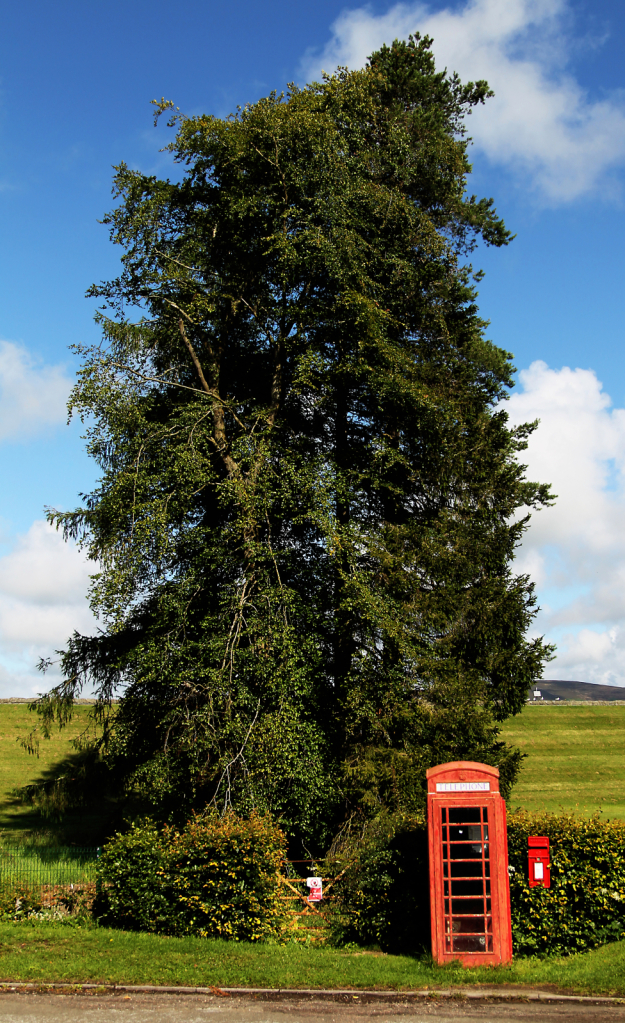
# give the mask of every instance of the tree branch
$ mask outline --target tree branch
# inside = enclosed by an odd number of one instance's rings
[[[216,397],[213,390],[209,386],[204,375],[202,367],[198,357],[186,333],[182,319],[179,319],[179,330],[183,340],[188,350],[204,391],[214,397]]]

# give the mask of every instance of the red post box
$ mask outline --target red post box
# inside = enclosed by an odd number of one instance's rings
[[[550,889],[550,865],[549,838],[545,836],[528,836],[528,861],[529,867],[528,871],[530,887],[542,886]]]
[[[440,964],[459,959],[463,965],[491,965],[511,961],[512,947],[505,802],[499,792],[499,772],[497,768],[478,763],[458,761],[428,769],[428,819],[432,952],[435,961]]]

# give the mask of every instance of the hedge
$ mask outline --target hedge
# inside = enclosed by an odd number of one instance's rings
[[[133,825],[126,834],[118,834],[104,847],[98,866],[100,892],[94,909],[97,916],[109,925],[169,934],[192,934],[254,941],[287,934],[279,871],[287,850],[284,834],[269,817],[253,813],[247,821],[229,814],[193,818],[182,831],[158,829],[149,820]],[[625,823],[565,814],[510,813],[508,827],[513,944],[515,955],[570,955],[625,936]],[[330,935],[336,944],[354,942],[391,951],[421,952],[429,949],[429,882],[426,820],[419,816],[382,816],[343,843],[343,849],[325,862],[327,875],[342,875],[332,891],[336,898],[327,909]],[[551,889],[529,887],[527,873],[528,835],[548,835],[551,845]]]
[[[509,816],[508,834],[513,941],[514,953],[523,955],[568,954],[590,949],[625,936],[625,822],[601,820],[598,813],[587,819],[568,813],[531,814],[526,812],[515,812]],[[551,888],[529,887],[527,873],[527,838],[531,835],[547,835],[550,840]]]
[[[218,815],[196,816],[180,831],[170,828],[159,829],[149,820],[133,824],[127,833],[117,835],[103,847],[98,866],[99,895],[93,910],[102,923],[127,929],[179,935],[186,934],[254,941],[278,934],[283,921],[285,904],[280,897],[279,867],[286,854],[285,835],[269,817],[254,813],[246,821],[229,812],[221,819]]]
[[[513,946],[515,955],[564,955],[586,950],[625,937],[625,822],[601,820],[598,814],[586,820],[573,814],[534,814],[518,811],[508,816],[508,835]],[[430,935],[427,830],[425,817],[384,817],[366,827],[356,842],[348,842],[328,872],[346,871],[335,889],[338,898],[330,920],[336,942],[350,941],[391,951],[417,952],[429,950]],[[527,857],[528,835],[548,835],[551,848],[551,888],[529,887]]]

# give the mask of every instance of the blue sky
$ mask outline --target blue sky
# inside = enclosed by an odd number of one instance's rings
[[[482,314],[491,321],[489,337],[514,353],[521,378],[509,408],[515,422],[537,414],[544,424],[527,454],[532,476],[554,481],[559,505],[538,517],[520,554],[520,565],[535,577],[542,606],[539,628],[559,642],[559,657],[546,674],[625,684],[625,337],[623,291],[625,207],[625,5],[611,0],[494,0],[366,5],[320,0],[315,4],[182,2],[23,3],[4,6],[0,48],[0,479],[0,695],[27,695],[42,686],[33,667],[38,657],[58,647],[73,628],[92,628],[84,598],[88,571],[79,555],[43,525],[43,506],[71,507],[94,480],[94,468],[83,455],[79,425],[65,426],[64,406],[76,363],[67,346],[95,339],[92,303],[82,297],[91,282],[116,274],[119,256],[98,220],[110,206],[111,166],[122,160],[149,173],[168,174],[170,158],[159,152],[168,132],[152,127],[150,100],[165,95],[187,113],[210,112],[224,116],[238,105],[342,63],[358,67],[372,48],[416,28],[432,32],[437,60],[467,77],[487,77],[497,96],[469,122],[474,140],[471,191],[492,196],[517,238],[507,250],[478,252],[475,262],[487,271],[479,292]]]

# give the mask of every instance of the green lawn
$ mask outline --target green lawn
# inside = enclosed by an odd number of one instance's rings
[[[504,738],[527,753],[520,779],[513,791],[510,806],[519,806],[531,810],[574,810],[585,815],[600,809],[605,817],[625,818],[625,706],[564,706],[528,705],[520,715],[505,722],[502,729]]]
[[[398,990],[477,983],[546,986],[583,993],[625,995],[625,942],[617,942],[592,952],[563,959],[520,960],[507,967],[466,969],[454,964],[438,968],[416,958],[352,950],[240,943],[190,938],[179,939],[65,924],[21,922],[0,924],[0,980],[47,983],[60,982],[88,982],[193,986],[332,988],[360,988]]]
[[[75,834],[77,822],[71,821],[62,827],[54,822],[43,819],[28,806],[21,805],[12,794],[15,789],[42,779],[57,764],[72,751],[70,740],[78,735],[86,726],[89,709],[87,705],[76,706],[74,720],[60,732],[55,730],[49,740],[40,741],[39,756],[29,755],[19,743],[20,739],[27,737],[37,723],[37,715],[28,711],[26,704],[0,704],[0,834],[6,838],[17,838],[34,833],[47,832],[53,837],[56,833],[61,841],[78,839],[78,844],[89,844],[89,820],[85,821]]]

